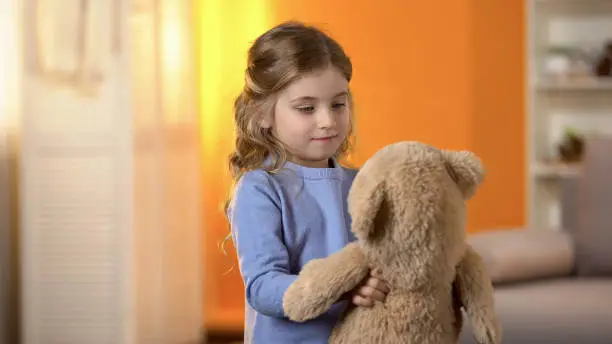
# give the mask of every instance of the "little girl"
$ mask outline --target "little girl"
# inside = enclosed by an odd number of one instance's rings
[[[373,274],[343,300],[339,300],[326,314],[306,323],[294,323],[285,316],[282,303],[283,294],[309,259],[327,257],[355,239],[350,230],[351,220],[347,212],[347,195],[357,171],[342,167],[339,163],[350,147],[352,127],[352,100],[349,88],[352,72],[351,62],[338,43],[318,29],[292,21],[275,27],[258,38],[249,50],[244,89],[235,102],[236,147],[230,158],[230,170],[236,184],[228,208],[232,237],[238,253],[240,270],[245,283],[247,304],[244,342],[259,344],[326,344],[335,323],[349,301],[358,306],[369,307],[376,301],[383,301],[389,291],[385,283]]]

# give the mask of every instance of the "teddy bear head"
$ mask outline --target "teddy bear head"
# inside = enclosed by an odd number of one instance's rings
[[[472,197],[483,180],[485,173],[479,158],[469,151],[453,151],[440,149],[418,142],[406,141],[389,145],[376,152],[360,169],[349,192],[348,207],[352,220],[352,230],[366,253],[374,263],[387,269],[391,275],[409,269],[413,284],[420,284],[431,281],[433,277],[450,278],[454,275],[454,268],[463,255],[465,248],[466,201]]]

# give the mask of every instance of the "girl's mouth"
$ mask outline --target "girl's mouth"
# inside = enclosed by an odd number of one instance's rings
[[[331,136],[316,138],[311,139],[314,141],[329,141],[336,137],[335,134],[334,136]]]

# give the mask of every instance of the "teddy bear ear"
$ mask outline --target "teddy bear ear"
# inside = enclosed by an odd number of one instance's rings
[[[467,151],[453,151],[445,150],[443,153],[448,173],[458,186],[466,200],[467,200],[474,196],[478,188],[484,180],[486,172],[481,161],[474,153]]]
[[[357,177],[350,191],[349,200],[349,209],[352,219],[352,224],[351,228],[356,237],[361,240],[367,240],[374,234],[375,228],[379,214],[384,203],[385,193],[385,189],[383,183],[372,183],[368,181],[363,182]]]

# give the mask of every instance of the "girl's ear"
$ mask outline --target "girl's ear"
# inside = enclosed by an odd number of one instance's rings
[[[269,116],[264,116],[260,121],[259,123],[260,127],[264,129],[268,129],[271,128],[271,122],[267,117]]]
[[[259,123],[260,127],[264,129],[269,129],[272,127],[274,114],[273,113],[273,108],[269,109],[271,108],[264,107],[263,111],[261,113],[261,117]]]

